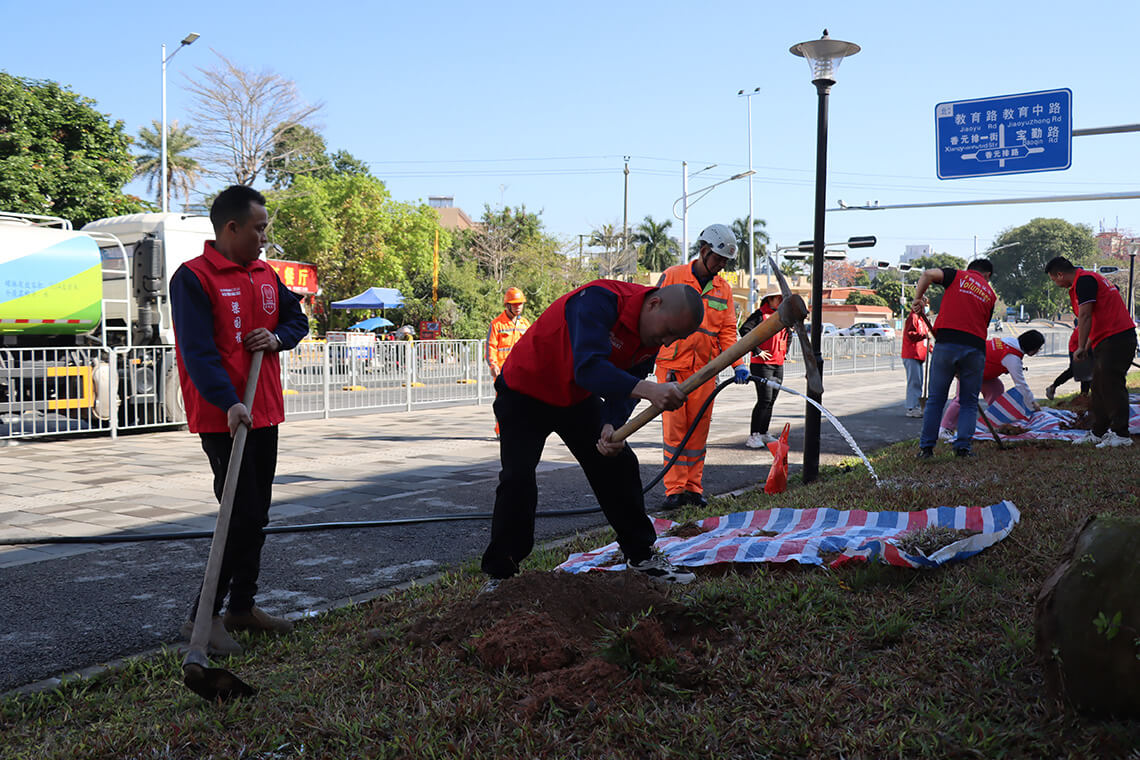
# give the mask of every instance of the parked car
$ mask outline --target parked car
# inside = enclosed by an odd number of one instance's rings
[[[891,327],[883,323],[873,322],[859,322],[848,328],[843,328],[838,331],[839,335],[850,336],[874,337],[889,340],[895,338],[895,330]]]
[[[821,324],[822,330],[821,334],[824,336],[839,334],[839,331],[833,323],[825,322]],[[811,322],[805,322],[805,329],[810,336],[811,330]]]

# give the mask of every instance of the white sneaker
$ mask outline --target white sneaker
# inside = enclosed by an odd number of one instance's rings
[[[953,443],[956,439],[956,432],[945,428],[940,428],[938,435],[939,439],[947,443]]]
[[[1097,444],[1097,448],[1104,448],[1126,446],[1131,446],[1133,442],[1131,438],[1120,436],[1110,429],[1106,433],[1102,438],[1100,443]]]
[[[1084,432],[1081,436],[1072,441],[1073,445],[1090,443],[1099,444],[1102,442],[1103,438],[1094,434],[1089,430]]]
[[[746,447],[754,449],[763,448],[765,443],[764,438],[764,434],[758,433],[751,433],[746,442]]]
[[[655,551],[650,557],[640,562],[628,562],[628,566],[635,571],[645,574],[652,579],[670,583],[685,584],[692,582],[696,577],[693,573],[673,565],[659,552]]]
[[[923,418],[923,412],[920,408],[907,409],[904,416],[911,418]]]

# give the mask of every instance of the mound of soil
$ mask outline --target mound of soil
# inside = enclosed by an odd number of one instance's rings
[[[532,677],[515,704],[516,713],[531,718],[552,703],[564,710],[582,710],[653,688],[653,679],[666,679],[690,688],[702,684],[703,668],[695,651],[703,649],[700,642],[724,636],[715,628],[702,628],[670,594],[670,588],[633,572],[592,572],[579,574],[528,572],[502,582],[496,591],[453,604],[443,616],[421,618],[413,622],[406,634],[415,642],[451,649],[459,657],[472,657],[479,667],[494,671],[503,669]]]
[[[1001,435],[1008,435],[1012,436],[1024,434],[1029,431],[1027,429],[1018,425],[1010,423],[1006,423],[996,427],[997,432]]]
[[[1069,398],[1055,400],[1053,405],[1057,408],[1076,412],[1086,412],[1089,408],[1090,402],[1088,394],[1078,394]]]
[[[691,521],[687,521],[676,526],[665,533],[664,536],[675,537],[680,537],[684,538],[693,537],[708,532],[706,528],[702,527]]]

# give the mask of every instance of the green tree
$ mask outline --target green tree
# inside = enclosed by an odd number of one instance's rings
[[[373,177],[358,175],[335,175],[324,179],[299,175],[294,178],[289,194],[272,193],[268,199],[273,221],[270,230],[270,240],[281,245],[289,257],[316,264],[323,291],[320,299],[326,309],[318,318],[322,330],[335,329],[355,321],[361,315],[328,311],[328,303],[354,295],[371,286],[393,287],[409,293],[414,276],[431,270],[435,234],[439,230],[441,250],[451,246],[450,232],[439,229],[437,212],[425,205],[416,205],[394,201],[381,181]]]
[[[767,253],[767,244],[770,240],[769,236],[765,229],[767,221],[753,217],[753,233],[750,241],[747,232],[747,217],[734,220],[730,226],[732,231],[738,242],[738,256],[736,261],[729,261],[724,270],[731,271],[739,268],[747,271],[750,251],[754,249],[758,255],[757,269],[762,268],[763,258]]]
[[[199,140],[189,133],[189,125],[181,128],[175,119],[167,125],[167,187],[171,199],[181,194],[186,206],[190,203],[190,193],[199,180],[201,168],[190,152],[199,146]],[[162,149],[160,120],[152,120],[152,128],[142,127],[139,131],[139,140],[143,151],[134,157],[135,165],[134,176],[147,178],[147,190],[155,192],[156,201],[161,205],[162,187],[160,180]]]
[[[496,211],[486,204],[479,228],[461,231],[456,239],[454,254],[461,258],[474,260],[484,274],[494,280],[496,286],[501,287],[510,264],[532,246],[554,245],[554,241],[544,234],[539,214],[528,212],[524,204],[516,208],[505,207]]]
[[[313,129],[302,124],[280,125],[275,134],[274,145],[265,162],[264,172],[266,180],[276,189],[288,188],[291,184],[298,175],[327,176],[331,173],[332,162],[326,151],[326,143],[323,137]]]
[[[892,278],[883,276],[884,273],[880,273],[880,276],[875,280],[874,290],[877,295],[884,300],[885,303],[891,307],[893,313],[897,316],[901,315],[904,311],[904,307],[900,300],[902,293],[902,285],[901,280],[896,277]]]
[[[0,71],[0,209],[24,213],[60,216],[71,221],[77,228],[94,219],[142,211],[150,206],[136,197],[123,194],[122,188],[134,175],[134,164],[129,152],[130,138],[124,131],[122,121],[114,121],[95,109],[95,101],[75,93],[53,81],[19,78]]]
[[[863,291],[853,291],[848,296],[845,302],[846,304],[863,305],[889,306],[889,303],[882,297],[876,293]]]
[[[656,221],[648,214],[636,228],[632,240],[639,248],[639,265],[651,272],[660,272],[677,263],[680,250],[679,242],[667,233],[672,224],[672,220]]]
[[[1063,256],[1077,266],[1091,265],[1098,251],[1095,235],[1088,226],[1054,218],[1036,218],[1023,225],[1005,230],[995,239],[992,248],[1015,242],[1019,244],[991,253],[989,258],[995,268],[991,283],[1006,304],[1013,306],[1023,305],[1033,317],[1049,316],[1070,311],[1068,292],[1055,286],[1044,271],[1047,262],[1057,256]]]

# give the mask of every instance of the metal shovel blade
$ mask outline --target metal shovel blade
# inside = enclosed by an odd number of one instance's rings
[[[195,663],[187,663],[183,665],[185,685],[204,699],[211,702],[220,701],[224,702],[235,698],[255,696],[256,689],[225,669],[206,666]]]

